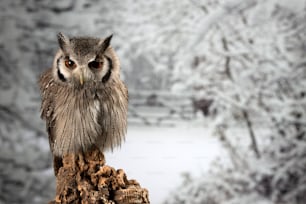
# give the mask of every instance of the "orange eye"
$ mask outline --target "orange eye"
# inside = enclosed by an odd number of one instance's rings
[[[65,60],[65,66],[70,69],[72,69],[76,68],[76,64],[71,60],[68,58],[66,59]]]
[[[88,64],[89,68],[94,69],[98,69],[102,68],[102,64],[104,63],[97,61],[93,61]]]

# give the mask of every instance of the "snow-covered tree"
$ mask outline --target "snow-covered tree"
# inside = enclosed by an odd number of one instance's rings
[[[176,67],[177,89],[194,90],[199,97],[212,98],[214,102],[214,107],[218,113],[213,127],[229,152],[232,163],[230,167],[213,169],[213,173],[202,178],[192,180],[185,185],[166,203],[287,203],[305,203],[306,183],[305,171],[306,163],[306,133],[305,116],[306,112],[305,95],[306,68],[305,59],[305,44],[306,36],[305,11],[301,9],[295,12],[274,1],[257,1],[249,7],[241,8],[238,13],[229,13],[228,17],[222,19],[206,30],[205,35],[201,37],[196,54]],[[249,135],[251,154],[248,147],[241,147],[237,141],[233,129],[238,126],[246,127],[244,138]]]

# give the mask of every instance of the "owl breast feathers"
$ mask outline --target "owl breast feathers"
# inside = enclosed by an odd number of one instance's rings
[[[110,46],[111,36],[105,39],[82,37],[69,38],[59,32],[58,36],[59,48],[54,58],[53,67],[44,72],[39,80],[42,99],[41,110],[41,117],[46,121],[46,125],[49,136],[50,147],[54,156],[61,157],[68,153],[73,153],[84,152],[94,146],[98,147],[102,151],[113,148],[121,144],[125,137],[127,124],[127,115],[128,95],[126,87],[120,79],[120,66],[118,57]]]

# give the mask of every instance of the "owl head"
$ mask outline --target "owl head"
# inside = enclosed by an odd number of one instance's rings
[[[104,39],[95,38],[87,37],[76,37],[70,38],[61,33],[57,34],[59,49],[55,56],[53,64],[53,74],[56,81],[61,84],[80,87],[84,87],[88,84],[97,83],[101,82],[106,83],[113,77],[119,76],[119,61],[117,56],[111,47],[110,44],[113,35],[111,35]]]

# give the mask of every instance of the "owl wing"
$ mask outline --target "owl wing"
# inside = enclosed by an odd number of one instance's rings
[[[122,142],[125,138],[127,127],[127,119],[128,97],[128,92],[126,87],[121,81],[117,81],[117,83],[111,85],[103,89],[98,93],[100,100],[100,112],[98,116],[98,122],[101,128],[102,134],[98,139],[98,143],[99,147],[102,151],[109,149],[113,150],[113,147],[120,146]]]
[[[53,116],[54,110],[54,94],[56,94],[57,87],[52,76],[52,70],[51,68],[49,69],[43,73],[39,79],[39,83],[41,94],[42,101],[41,106],[41,118],[45,120],[46,122],[46,128],[48,133],[49,139],[50,148],[53,153],[53,146],[55,137],[54,136],[54,129],[53,131],[55,121]]]

